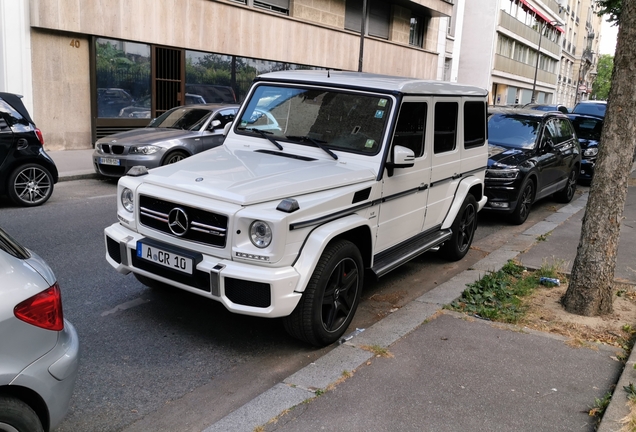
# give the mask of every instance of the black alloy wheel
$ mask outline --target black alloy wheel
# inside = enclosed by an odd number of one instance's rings
[[[364,270],[361,254],[354,244],[346,240],[340,240],[328,245],[319,260],[312,276],[298,304],[292,313],[283,320],[286,329],[290,335],[316,346],[322,346],[330,344],[338,340],[344,333],[352,320],[358,305],[363,284]]]
[[[534,198],[534,184],[530,179],[526,179],[522,187],[520,196],[516,207],[510,217],[511,222],[517,225],[523,224],[527,219],[529,215],[530,211]]]
[[[575,194],[577,186],[578,176],[578,170],[575,166],[571,171],[568,176],[565,187],[554,195],[556,200],[561,203],[569,203],[573,198]]]
[[[469,194],[466,197],[455,219],[451,228],[452,232],[452,236],[442,247],[440,251],[445,258],[452,261],[456,261],[462,259],[468,252],[472,243],[477,224],[477,202],[473,195]]]

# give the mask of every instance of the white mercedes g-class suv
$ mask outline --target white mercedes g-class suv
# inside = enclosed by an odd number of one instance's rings
[[[140,166],[118,181],[118,222],[105,229],[106,260],[123,275],[131,272],[146,286],[170,285],[220,302],[231,312],[263,317],[284,317],[285,328],[293,336],[320,347],[338,340],[348,328],[360,299],[365,272],[379,277],[426,251],[436,249],[450,260],[460,260],[469,250],[477,223],[477,213],[485,206],[484,177],[488,156],[486,108],[488,95],[484,89],[449,83],[360,73],[325,71],[276,72],[258,76],[232,124],[226,125],[224,145],[173,164],[148,171]]]

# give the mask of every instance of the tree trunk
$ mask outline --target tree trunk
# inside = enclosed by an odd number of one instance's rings
[[[623,0],[614,64],[614,70],[597,162],[583,221],[580,240],[567,292],[563,298],[563,304],[567,312],[589,316],[602,315],[612,313],[613,292],[612,288],[614,276],[621,224],[636,140],[636,0]]]

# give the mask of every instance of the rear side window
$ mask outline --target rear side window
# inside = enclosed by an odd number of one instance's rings
[[[1,250],[17,258],[22,259],[26,259],[30,258],[30,253],[16,241],[12,238],[0,227],[0,250]]]
[[[30,126],[30,123],[23,116],[4,100],[0,99],[0,112],[4,114],[3,116],[7,125],[11,127],[16,125],[25,126]]]
[[[486,107],[484,102],[474,101],[467,101],[464,105],[464,148],[467,149],[479,147],[484,145],[486,140]]]
[[[558,133],[558,137],[557,142],[560,144],[572,139],[574,136],[573,130],[571,124],[568,120],[562,119],[557,120]]]
[[[424,152],[424,140],[426,125],[427,107],[427,103],[423,102],[406,102],[402,104],[393,139],[393,145],[399,145],[411,149],[414,153],[415,157],[421,157]]]
[[[434,153],[436,154],[455,150],[456,146],[456,132],[457,126],[458,102],[439,102],[435,104],[435,119],[434,142]]]

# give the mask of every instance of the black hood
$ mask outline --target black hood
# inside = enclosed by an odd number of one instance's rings
[[[489,144],[489,154],[488,167],[496,163],[504,165],[513,166],[519,165],[531,157],[534,152],[533,149],[521,149],[517,148],[511,149],[493,144]]]

